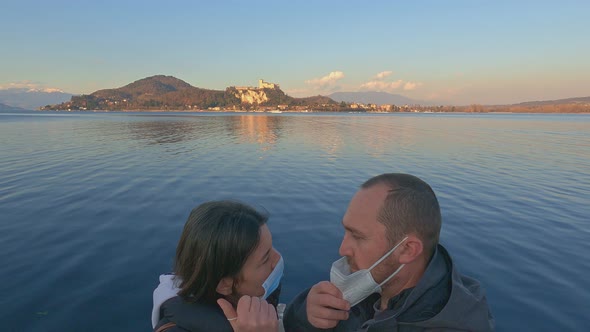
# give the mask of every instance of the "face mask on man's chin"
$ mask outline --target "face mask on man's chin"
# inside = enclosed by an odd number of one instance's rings
[[[354,306],[362,301],[372,294],[382,292],[382,286],[384,285],[399,273],[406,264],[402,264],[381,283],[376,282],[371,273],[373,269],[395,251],[408,237],[406,236],[389,251],[376,261],[373,265],[366,269],[362,269],[352,272],[349,262],[348,257],[342,257],[333,263],[330,273],[330,280],[342,293],[344,299]]]

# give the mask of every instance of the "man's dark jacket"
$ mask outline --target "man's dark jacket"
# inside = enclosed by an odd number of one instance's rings
[[[309,289],[298,295],[285,311],[284,324],[286,332],[313,331],[364,331],[368,332],[387,331],[413,332],[414,331],[494,331],[495,323],[488,306],[484,292],[476,280],[462,275],[457,271],[447,250],[439,244],[433,256],[422,277],[416,286],[405,290],[393,298],[389,300],[387,309],[381,312],[376,312],[374,308],[380,306],[380,294],[373,294],[352,308],[347,321],[340,321],[335,328],[327,330],[315,328],[308,322],[306,310],[306,299]]]

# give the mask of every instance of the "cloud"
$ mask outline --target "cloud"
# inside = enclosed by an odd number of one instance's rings
[[[392,71],[384,71],[379,73],[373,78],[376,80],[381,80],[391,75],[392,75]]]
[[[336,82],[341,79],[345,77],[344,73],[341,71],[332,71],[327,75],[323,77],[319,78],[315,78],[310,80],[306,80],[305,83],[319,88],[324,88],[334,84]]]
[[[63,93],[64,91],[60,89],[56,88],[45,88],[40,90],[43,92],[51,93],[55,92],[58,92]]]
[[[381,91],[389,91],[398,89],[403,83],[402,79],[395,81],[391,82],[387,82],[379,80],[375,80],[364,83],[360,86],[360,89],[372,90]]]
[[[385,79],[394,73],[391,71],[383,71],[376,74],[371,80],[360,85],[359,88],[361,90],[368,90],[379,91],[392,92],[400,88],[403,88],[403,90],[408,91],[414,90],[418,87],[422,85],[422,83],[412,82],[407,82],[401,79],[394,81],[386,81]]]
[[[63,92],[62,90],[55,88],[49,88],[38,82],[29,81],[25,80],[25,81],[12,82],[4,84],[0,84],[0,90],[15,89],[27,89],[28,91],[32,91],[49,92],[47,93],[56,92]]]
[[[42,85],[41,84],[37,82],[27,81],[21,81],[17,82],[12,82],[0,85],[0,89],[33,89],[38,88]]]
[[[403,90],[408,91],[414,90],[418,87],[422,85],[422,83],[414,82],[406,82],[404,85]]]

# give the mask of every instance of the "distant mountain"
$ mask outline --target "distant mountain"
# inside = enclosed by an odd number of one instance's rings
[[[46,105],[61,103],[70,99],[74,95],[53,89],[49,89],[43,90],[39,89],[17,88],[12,88],[8,89],[0,89],[0,103],[13,106],[24,109],[33,110]]]
[[[295,106],[296,105],[312,105],[317,104],[315,105],[326,104],[333,104],[337,102],[330,97],[318,95],[316,96],[297,98],[293,98]]]
[[[364,92],[336,92],[327,96],[338,102],[356,103],[384,105],[384,104],[403,105],[414,105],[418,104],[423,105],[431,105],[432,103],[412,99],[401,95],[384,92],[370,91]]]
[[[539,101],[532,101],[515,104],[513,105],[522,106],[540,106],[551,105],[574,104],[590,104],[590,96],[586,97],[581,97],[562,99],[555,100]]]
[[[0,111],[21,111],[25,109],[21,108],[13,106],[5,105],[7,104],[0,103]]]
[[[102,110],[198,110],[218,107],[222,108],[233,107],[248,107],[252,104],[263,106],[273,106],[282,105],[303,106],[321,104],[337,104],[332,100],[326,97],[296,98],[288,96],[278,88],[266,88],[262,89],[254,88],[244,90],[243,88],[229,87],[224,90],[213,90],[198,88],[172,76],[157,75],[138,80],[120,88],[100,90],[88,95],[73,96],[70,101],[48,107],[44,109],[77,109]]]

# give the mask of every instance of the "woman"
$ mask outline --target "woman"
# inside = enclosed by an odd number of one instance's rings
[[[278,325],[275,307],[280,289],[279,285],[283,270],[283,261],[281,256],[272,246],[272,236],[266,224],[268,217],[249,206],[237,202],[225,201],[215,201],[205,203],[193,209],[189,216],[177,247],[173,275],[160,275],[160,284],[154,292],[154,306],[152,314],[152,324],[154,331],[163,332],[189,331],[193,332],[208,331],[278,331]]]

